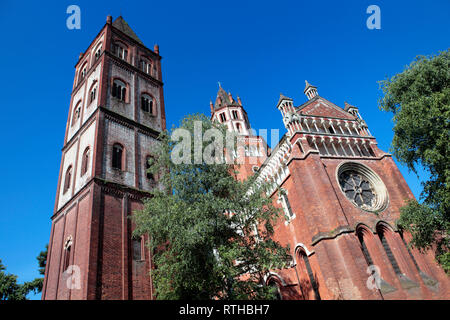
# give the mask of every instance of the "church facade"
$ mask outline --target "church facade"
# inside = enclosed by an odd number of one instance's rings
[[[276,106],[280,112],[287,132],[273,149],[268,149],[263,138],[252,134],[249,119],[240,99],[220,88],[215,103],[210,103],[211,119],[227,125],[229,130],[237,132],[245,142],[245,161],[239,165],[239,180],[255,174],[271,184],[270,198],[284,213],[275,226],[275,239],[292,249],[293,261],[290,268],[269,272],[265,284],[277,287],[279,299],[449,299],[449,280],[430,253],[422,254],[408,247],[409,235],[398,229],[395,222],[399,217],[399,210],[413,195],[390,155],[379,149],[357,107],[347,104],[342,108],[320,96],[316,87],[307,83],[304,91],[308,101],[295,107],[293,99],[281,95]],[[104,26],[77,62],[62,155],[42,299],[155,299],[149,271],[152,267],[151,253],[145,246],[146,237],[139,239],[132,238],[133,223],[129,218],[134,211],[142,208],[142,201],[156,185],[154,177],[147,173],[147,164],[160,132],[166,128],[161,63],[158,46],[148,49],[121,17],[113,21],[109,15]]]

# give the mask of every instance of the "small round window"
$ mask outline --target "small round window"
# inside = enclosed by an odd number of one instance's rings
[[[359,163],[348,162],[343,164],[338,168],[337,177],[341,190],[350,201],[356,206],[366,211],[377,212],[384,210],[387,206],[388,198],[387,191],[382,181],[377,174],[367,167]]]

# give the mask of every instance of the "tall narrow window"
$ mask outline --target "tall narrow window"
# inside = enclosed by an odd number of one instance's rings
[[[138,261],[142,260],[142,237],[141,237],[137,239],[132,238],[132,246],[133,260]]]
[[[153,98],[146,94],[143,94],[141,97],[141,107],[143,111],[148,112],[151,114],[154,114],[153,109]]]
[[[294,218],[294,214],[291,207],[287,194],[286,190],[282,189],[280,191],[279,200],[281,203],[285,214],[288,219],[292,219]]]
[[[306,271],[307,274],[309,279],[309,284],[303,284],[303,288],[301,288],[301,291],[305,293],[306,292],[310,292],[311,288],[314,293],[315,299],[317,300],[321,300],[321,298],[318,290],[318,286],[307,255],[304,251],[300,251],[299,254],[299,258],[301,259],[300,264],[302,268],[307,269],[302,272]],[[306,299],[308,299],[308,296],[305,296]]]
[[[115,97],[120,100],[125,102],[126,100],[126,84],[121,81],[117,79],[113,81],[112,96]]]
[[[73,112],[72,121],[71,126],[73,126],[77,121],[80,117],[81,115],[81,101],[79,101],[76,105]]]
[[[78,83],[79,83],[83,80],[84,80],[85,77],[87,72],[87,68],[86,67],[82,67],[79,77],[79,79]]]
[[[151,181],[149,182],[153,182],[155,181],[155,177],[154,177],[153,173],[149,172],[150,166],[150,162],[154,159],[151,156],[147,156],[146,159],[145,163],[146,175],[147,179]]]
[[[72,173],[72,166],[70,165],[66,171],[64,183],[63,193],[65,193],[70,189]]]
[[[83,153],[82,159],[81,176],[83,176],[87,173],[89,165],[89,162],[90,150],[88,146]]]
[[[220,117],[221,122],[225,122],[226,121],[226,117],[225,113],[222,113],[221,112]]]
[[[91,103],[95,100],[97,91],[97,85],[94,85],[91,90],[90,93],[90,103]]]
[[[238,119],[238,114],[237,110],[232,110],[232,113],[233,119]]]
[[[72,243],[72,237],[71,235],[65,240],[63,248],[64,248],[63,257],[63,267],[62,271],[65,272],[68,268],[70,265],[70,259]]]
[[[360,231],[357,236],[360,243],[361,249],[365,258],[366,261],[369,266],[372,265],[374,265],[373,261],[368,250],[364,240],[364,235],[362,231]]]
[[[69,245],[65,248],[64,253],[64,259],[63,268],[63,272],[66,271],[70,264],[70,257],[71,249],[71,245]]]
[[[390,247],[386,239],[384,232],[384,230],[377,230],[378,234],[385,252],[396,274],[398,275],[402,274],[401,270],[398,264]]]
[[[102,46],[99,46],[95,53],[95,61],[96,61],[100,58],[101,54]]]
[[[117,144],[116,143],[113,147],[112,162],[112,166],[114,169],[123,170],[122,164],[123,152],[123,148],[121,145]]]
[[[242,128],[240,124],[241,123],[236,123],[236,128],[238,132],[242,132]]]

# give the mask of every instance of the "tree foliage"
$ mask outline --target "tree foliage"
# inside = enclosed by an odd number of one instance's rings
[[[422,56],[417,57],[403,72],[381,82],[381,87],[384,95],[379,102],[380,109],[394,113],[394,136],[391,149],[394,155],[411,170],[416,173],[419,166],[423,167],[430,173],[430,178],[422,184],[424,188],[421,195],[423,205],[411,200],[401,211],[400,226],[412,233],[412,244],[422,250],[436,248],[437,259],[442,262],[448,261],[449,242],[448,238],[450,207],[450,108],[450,51],[446,50],[435,56],[428,57]],[[444,268],[450,272],[450,265],[444,263]]]
[[[282,268],[291,260],[288,249],[273,240],[273,224],[279,213],[264,192],[265,185],[256,186],[252,178],[246,181],[239,181],[235,179],[232,165],[224,162],[212,164],[206,163],[204,159],[198,163],[186,163],[176,164],[171,158],[178,141],[172,141],[169,132],[161,134],[161,144],[150,166],[150,172],[157,176],[160,187],[151,192],[152,196],[144,202],[144,209],[133,214],[136,225],[135,235],[149,234],[149,244],[153,257],[152,277],[158,299],[263,299],[275,298],[274,288],[264,285],[264,278],[270,270]],[[225,144],[226,129],[223,125],[213,123],[203,115],[192,115],[183,119],[179,128],[172,128],[172,133],[177,129],[186,129],[190,137],[184,137],[190,146],[187,150],[188,156],[194,159],[194,123],[201,123],[202,127],[201,132],[202,136],[210,129],[218,130],[223,138],[212,138],[208,141],[201,141],[202,150],[209,152],[217,161],[222,159],[221,149]]]
[[[2,263],[0,258],[0,300],[27,300],[27,295],[32,292],[36,294],[42,292],[43,282],[43,278],[37,278],[31,281],[20,284],[17,281],[18,276],[10,273],[6,273],[6,267]],[[37,258],[39,266],[39,273],[43,276],[45,273],[45,268],[47,259],[48,245],[46,245],[45,251],[41,251]]]

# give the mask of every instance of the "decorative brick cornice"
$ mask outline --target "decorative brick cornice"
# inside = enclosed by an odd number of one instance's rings
[[[143,134],[144,132],[149,136],[153,137],[156,139],[159,137],[160,133],[159,131],[153,129],[133,120],[116,113],[104,107],[100,106],[98,108],[105,114],[105,118],[107,118],[112,121],[116,122],[125,126],[132,129],[137,128],[137,130],[140,130]]]

